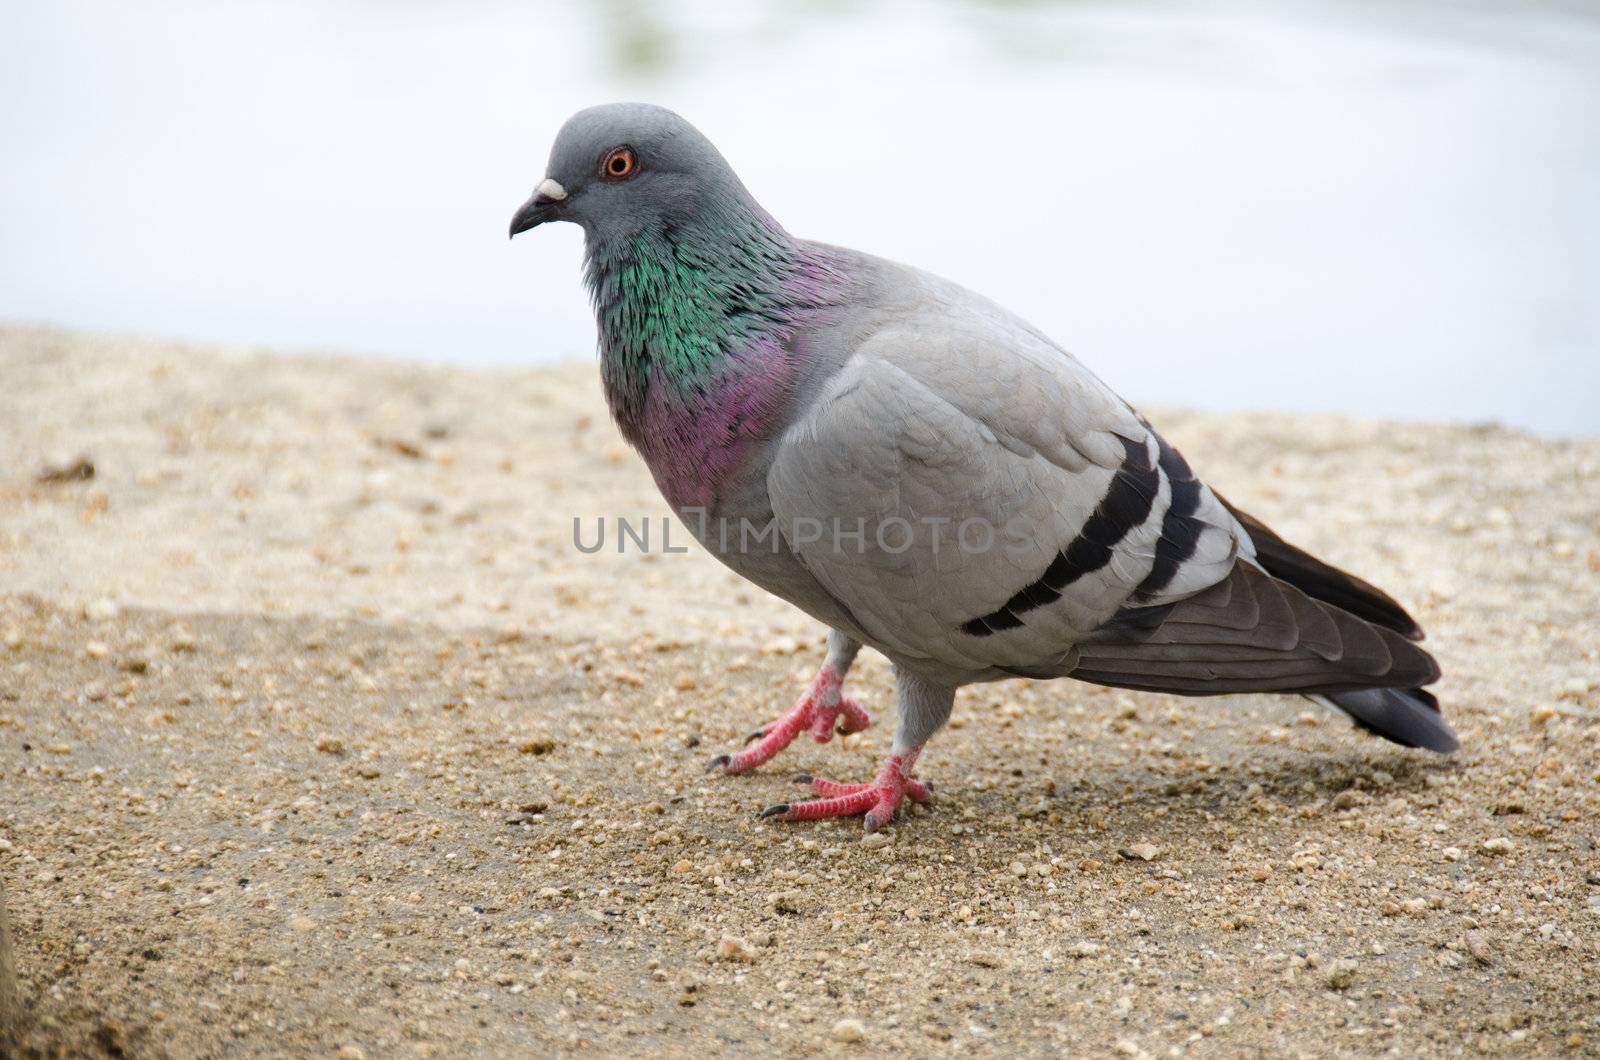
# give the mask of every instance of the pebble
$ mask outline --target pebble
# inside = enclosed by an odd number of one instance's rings
[[[757,951],[751,942],[737,936],[725,935],[721,938],[717,951],[718,960],[740,962],[752,962],[756,959]]]
[[[1556,690],[1557,698],[1576,701],[1584,698],[1593,686],[1589,680],[1582,678],[1572,678],[1559,685]]]
[[[1353,981],[1359,966],[1355,960],[1348,958],[1341,958],[1329,965],[1324,975],[1324,981],[1330,989],[1339,990],[1346,989]]]
[[[365,1060],[365,1054],[363,1050],[357,1046],[353,1045],[344,1045],[338,1051],[336,1055],[339,1060]]]
[[[1482,843],[1481,848],[1484,852],[1493,855],[1503,855],[1511,853],[1515,848],[1514,843],[1509,838],[1501,836],[1488,839]]]
[[[120,610],[115,601],[103,597],[95,600],[86,605],[83,612],[85,618],[94,621],[106,621],[116,618]]]
[[[1366,795],[1354,789],[1347,789],[1336,794],[1330,804],[1336,810],[1341,810],[1351,808],[1366,801]]]
[[[844,1018],[839,1020],[833,1025],[830,1035],[834,1041],[844,1043],[854,1043],[863,1041],[866,1036],[866,1027],[861,1020],[854,1018]]]
[[[781,913],[799,914],[803,912],[806,903],[802,892],[795,890],[773,893],[769,898],[769,903],[774,910]]]
[[[1492,964],[1492,951],[1486,936],[1479,930],[1469,930],[1464,937],[1465,947],[1474,960],[1484,965]]]
[[[889,845],[891,841],[890,835],[882,831],[866,834],[860,841],[860,845],[868,849],[876,849]]]
[[[1127,860],[1135,860],[1152,861],[1162,853],[1162,848],[1149,842],[1143,842],[1119,850],[1118,853]]]
[[[1066,952],[1069,956],[1077,958],[1086,958],[1098,955],[1103,948],[1100,944],[1088,941],[1078,941],[1067,947]]]
[[[342,755],[345,749],[341,740],[330,735],[322,735],[317,739],[316,749],[320,752],[332,755]]]

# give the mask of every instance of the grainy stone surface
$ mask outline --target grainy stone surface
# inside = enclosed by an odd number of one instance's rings
[[[799,742],[773,766],[743,779],[705,776],[704,760],[790,705],[821,658],[821,629],[699,555],[580,554],[572,545],[572,517],[662,515],[648,476],[607,424],[591,366],[484,372],[192,348],[0,328],[0,868],[9,892],[25,1006],[23,1045],[73,1054],[399,1056],[633,1054],[1326,1055],[1595,1054],[1600,1031],[1600,441],[1540,441],[1503,430],[1271,415],[1156,414],[1165,431],[1220,490],[1297,542],[1388,587],[1421,618],[1447,674],[1437,690],[1465,745],[1447,760],[1379,743],[1302,700],[1268,696],[1195,700],[1021,681],[968,689],[920,765],[938,797],[868,846],[853,821],[775,826],[755,811],[792,793],[792,772],[870,778],[893,725],[890,674],[880,658],[864,658],[850,684],[878,725],[827,747]],[[83,456],[95,474],[40,483],[38,472]]]

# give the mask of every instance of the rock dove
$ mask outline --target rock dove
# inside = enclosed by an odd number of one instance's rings
[[[912,774],[925,742],[948,720],[958,686],[1015,677],[1058,678],[1185,695],[1272,692],[1301,694],[1342,709],[1360,726],[1402,745],[1450,753],[1459,743],[1425,686],[1441,675],[1410,615],[1383,591],[1296,548],[1207,486],[1146,420],[1073,357],[1036,329],[969,290],[903,264],[793,237],[756,202],[712,143],[675,112],[632,102],[583,109],[559,130],[544,177],[510,223],[512,236],[549,221],[573,221],[585,231],[585,277],[597,319],[603,387],[611,414],[681,521],[725,565],[831,627],[825,662],[791,711],[752,734],[753,746],[712,759],[711,768],[739,774],[768,761],[805,730],[820,742],[868,727],[869,715],[841,689],[860,647],[871,646],[893,662],[899,717],[891,751],[875,780],[851,785],[805,776],[816,799],[769,807],[762,813],[788,821],[861,814],[871,832],[932,791]]]

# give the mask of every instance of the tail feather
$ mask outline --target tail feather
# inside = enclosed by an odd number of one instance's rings
[[[1459,748],[1459,740],[1442,714],[1434,697],[1422,689],[1369,688],[1307,697],[1339,709],[1350,716],[1360,726],[1380,736],[1407,747],[1422,748],[1444,754],[1452,753]]]
[[[1402,631],[1373,622],[1317,598],[1250,563],[1241,560],[1224,581],[1196,595],[1175,602],[1124,611],[1075,646],[1065,671],[1082,680],[1118,687],[1192,695],[1256,692],[1300,693],[1337,707],[1370,731],[1402,745],[1449,753],[1459,744],[1432,696],[1420,688],[1441,676],[1437,662]]]
[[[1393,630],[1412,640],[1423,640],[1423,630],[1398,602],[1369,582],[1330,565],[1285,541],[1260,520],[1236,507],[1219,494],[1218,498],[1247,531],[1255,548],[1257,562],[1270,574],[1295,586],[1313,598],[1332,605],[1370,622]]]

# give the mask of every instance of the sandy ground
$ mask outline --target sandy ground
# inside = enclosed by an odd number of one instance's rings
[[[1196,701],[1025,681],[968,689],[920,765],[938,800],[868,843],[854,821],[778,826],[755,812],[794,793],[793,771],[865,779],[886,746],[894,709],[886,664],[869,657],[851,680],[878,726],[828,746],[800,745],[748,778],[706,777],[705,760],[790,704],[821,657],[821,629],[698,554],[579,554],[572,518],[661,516],[665,507],[605,419],[592,366],[481,372],[118,341],[12,327],[0,331],[0,867],[8,889],[26,1017],[10,1043],[25,1050],[166,1055],[774,1054],[1353,1055],[1600,1054],[1600,439],[1553,443],[1502,430],[1270,415],[1220,417],[1156,410],[1157,421],[1214,484],[1292,539],[1388,587],[1422,619],[1447,675],[1437,690],[1465,745],[1447,760],[1382,744],[1302,700],[1265,696]],[[94,477],[38,481],[83,456]]]

